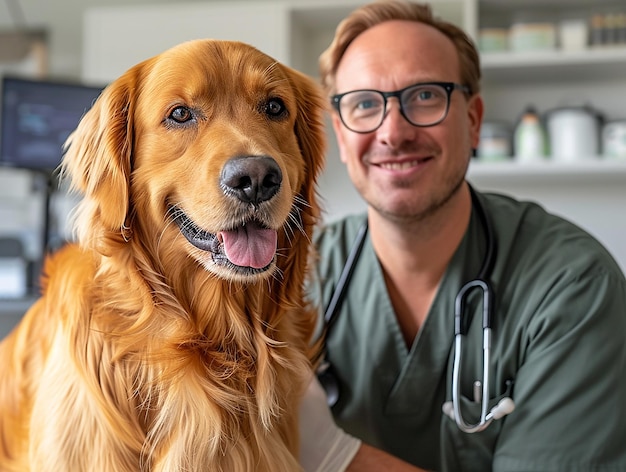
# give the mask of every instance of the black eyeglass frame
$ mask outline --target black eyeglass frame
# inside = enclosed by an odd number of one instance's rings
[[[385,92],[374,89],[363,89],[353,90],[331,96],[331,105],[337,112],[343,125],[348,129],[356,133],[363,134],[371,133],[381,126],[387,114],[388,97],[397,97],[401,115],[412,125],[418,127],[429,127],[434,126],[442,122],[447,116],[450,105],[451,94],[456,88],[471,96],[471,87],[453,82],[424,82],[410,85],[400,90]],[[404,92],[415,87],[422,86],[433,86],[441,86],[447,93],[447,102],[445,110],[440,119],[432,123],[426,124],[415,124],[405,113],[404,106],[401,97]],[[356,92],[372,92],[380,94],[383,98],[383,110],[382,117],[378,125],[371,129],[366,131],[357,131],[348,126],[345,122],[340,109],[340,102],[343,97]]]

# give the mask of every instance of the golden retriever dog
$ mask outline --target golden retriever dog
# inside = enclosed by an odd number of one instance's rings
[[[304,297],[304,282],[311,253],[310,237],[319,217],[315,180],[322,166],[325,149],[324,102],[314,81],[239,41],[194,40],[180,45],[131,68],[104,90],[68,141],[61,173],[82,196],[75,215],[76,241],[47,258],[42,283],[42,295],[0,347],[0,467],[1,471],[108,472],[140,471],[298,471],[298,402],[310,375],[315,312]]]

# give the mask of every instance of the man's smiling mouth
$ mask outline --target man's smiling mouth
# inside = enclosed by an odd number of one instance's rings
[[[429,158],[425,158],[423,159],[417,159],[409,161],[399,162],[387,162],[375,164],[379,167],[388,170],[407,170],[418,166],[429,160]]]

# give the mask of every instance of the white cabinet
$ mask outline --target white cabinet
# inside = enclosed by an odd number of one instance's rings
[[[367,2],[362,0],[223,0],[203,2],[167,4],[92,7],[87,10],[84,18],[83,79],[95,82],[108,81],[118,76],[132,65],[182,41],[203,37],[238,40],[250,43],[279,60],[317,77],[317,58],[330,42],[337,24],[353,9]],[[475,31],[477,23],[476,0],[433,0],[431,4],[435,13],[470,31]]]

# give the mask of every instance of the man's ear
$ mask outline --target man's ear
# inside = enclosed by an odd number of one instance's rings
[[[480,94],[475,94],[469,99],[468,106],[468,116],[470,123],[470,133],[472,148],[477,150],[480,137],[480,130],[483,118],[484,110],[484,103]]]

